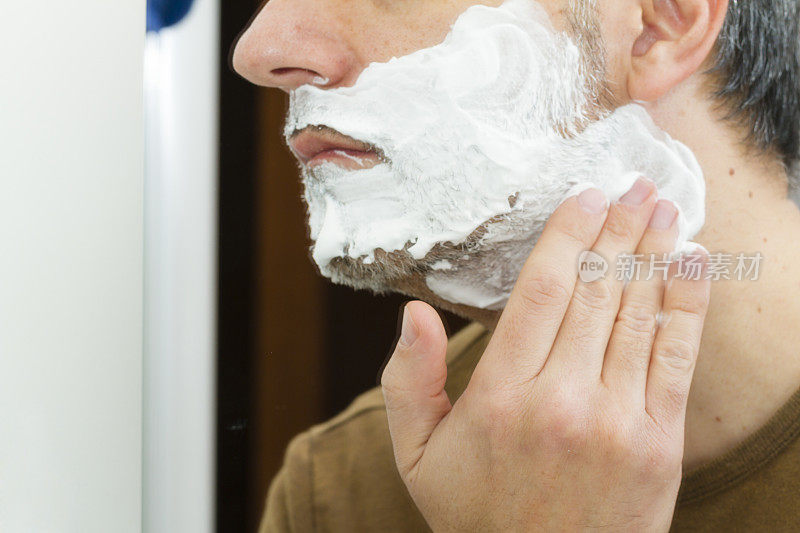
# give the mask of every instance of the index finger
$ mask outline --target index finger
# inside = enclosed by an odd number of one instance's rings
[[[549,219],[542,234],[525,263],[500,319],[481,363],[490,365],[496,364],[520,376],[527,378],[536,376],[544,365],[573,294],[578,272],[578,258],[582,252],[591,248],[602,229],[608,210],[608,202],[601,189],[591,188],[565,200]]]

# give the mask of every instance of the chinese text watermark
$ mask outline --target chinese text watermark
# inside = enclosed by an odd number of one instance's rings
[[[617,257],[613,266],[613,275],[618,281],[651,280],[658,276],[666,281],[670,274],[670,266],[674,264],[673,271],[675,277],[690,280],[708,279],[713,281],[730,280],[745,281],[758,281],[764,256],[760,252],[750,253],[728,253],[718,252],[709,254],[705,269],[700,256],[692,255],[674,256],[670,254],[621,254]],[[605,277],[612,267],[602,256],[592,251],[585,251],[580,254],[578,261],[578,271],[581,280],[585,282],[596,281]]]

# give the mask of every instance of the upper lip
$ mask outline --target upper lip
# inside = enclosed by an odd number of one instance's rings
[[[374,146],[345,135],[327,126],[309,126],[292,134],[288,142],[291,149],[304,165],[321,153],[334,150],[343,150],[380,154]]]

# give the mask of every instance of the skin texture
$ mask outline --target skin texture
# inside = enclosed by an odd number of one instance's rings
[[[800,308],[800,253],[795,240],[800,231],[800,212],[788,198],[786,172],[778,157],[745,146],[746,131],[722,119],[702,73],[721,26],[727,4],[726,0],[598,0],[599,27],[606,46],[607,84],[614,102],[642,101],[659,126],[693,150],[705,172],[707,185],[707,223],[697,240],[713,253],[763,253],[760,280],[714,282],[701,340],[707,285],[672,283],[666,291],[630,285],[621,296],[617,288],[557,278],[551,264],[573,264],[577,246],[635,250],[664,247],[670,230],[644,231],[656,200],[651,196],[635,214],[617,204],[599,219],[582,212],[574,198],[567,201],[548,223],[548,238],[539,241],[502,316],[463,308],[457,310],[496,330],[465,395],[452,406],[442,391],[446,340],[440,321],[428,304],[413,302],[406,307],[407,334],[397,347],[383,380],[398,467],[415,501],[435,529],[569,526],[664,530],[668,526],[682,467],[689,469],[730,449],[761,425],[800,385],[798,357]],[[441,41],[456,16],[475,2],[430,0],[407,3],[361,0],[271,0],[255,19],[234,50],[234,67],[252,83],[289,90],[320,76],[332,87],[351,85],[369,61],[383,61]],[[649,327],[656,309],[675,305],[686,320],[669,320],[654,337]],[[565,29],[567,4],[562,0],[542,0],[555,26]],[[411,279],[401,289],[433,303],[440,303]],[[520,482],[533,477],[549,481],[544,485]]]
[[[443,388],[446,377],[444,330],[434,310],[420,301],[406,305],[401,339],[381,378],[397,465],[410,494],[434,531],[505,531],[597,529],[667,530],[680,483],[685,405],[708,302],[710,281],[657,276],[649,280],[632,281],[626,288],[614,276],[589,283],[576,281],[576,270],[559,268],[587,248],[608,258],[620,253],[663,254],[671,249],[676,239],[675,208],[669,201],[657,200],[654,184],[642,180],[609,209],[598,189],[567,200],[554,214],[522,271],[490,342],[462,396],[452,406]],[[660,310],[669,318],[656,334],[656,315]]]

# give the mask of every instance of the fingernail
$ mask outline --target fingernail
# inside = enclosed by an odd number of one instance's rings
[[[620,198],[620,202],[630,205],[641,205],[651,194],[654,189],[654,185],[652,181],[642,177],[639,177],[629,191]]]
[[[416,325],[410,315],[406,306],[403,310],[403,316],[401,330],[401,335],[399,341],[402,344],[406,346],[410,346],[414,343],[418,336],[418,331]]]
[[[583,209],[588,212],[594,214],[603,213],[606,209],[608,204],[604,193],[600,189],[594,188],[590,188],[581,192],[578,196],[578,202]]]
[[[658,230],[665,230],[671,227],[677,217],[678,211],[674,204],[670,200],[660,199],[657,203],[653,213],[649,222],[649,227]]]

